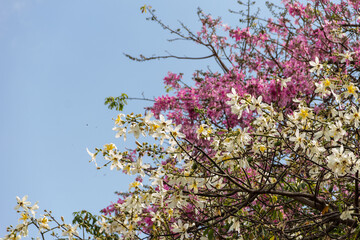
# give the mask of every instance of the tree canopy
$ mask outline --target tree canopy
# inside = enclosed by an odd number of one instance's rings
[[[84,211],[75,214],[74,226],[56,221],[49,212],[40,218],[35,218],[36,204],[31,206],[26,197],[17,199],[22,221],[18,226],[9,229],[9,235],[3,239],[16,239],[26,235],[28,226],[33,223],[41,232],[41,237],[51,229],[49,220],[68,238],[82,238],[77,231],[77,227],[83,228],[96,239],[332,239],[357,239],[359,235],[359,145],[360,103],[359,98],[360,44],[359,40],[360,14],[360,2],[351,0],[332,1],[326,0],[299,1],[284,0],[282,6],[268,5],[275,19],[263,19],[260,14],[250,15],[251,3],[243,4],[245,10],[239,12],[240,26],[231,26],[199,10],[198,14],[202,27],[196,34],[185,26],[181,29],[173,29],[159,20],[152,9],[147,8],[150,18],[180,39],[191,41],[209,50],[209,55],[202,57],[215,59],[221,71],[199,70],[194,72],[191,85],[183,83],[183,74],[169,72],[163,81],[168,94],[154,99],[155,103],[142,114],[118,114],[114,122],[115,137],[126,139],[129,134],[136,138],[136,149],[122,151],[112,142],[88,152],[98,168],[108,167],[126,174],[136,176],[136,180],[130,184],[128,193],[121,193],[117,202],[103,209],[100,217]],[[124,94],[117,98],[106,98],[106,104],[121,111],[129,96]],[[171,55],[152,57],[142,56],[129,58],[139,61],[166,58],[188,58]]]

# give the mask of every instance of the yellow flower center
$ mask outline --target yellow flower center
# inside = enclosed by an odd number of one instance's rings
[[[25,220],[29,219],[29,215],[26,213],[21,213],[21,217],[20,220],[27,221]]]
[[[308,110],[306,109],[301,109],[300,112],[299,116],[304,119],[309,115]]]
[[[199,135],[200,134],[203,133],[204,129],[205,130],[203,126],[201,125],[199,129],[198,130]]]
[[[331,84],[330,80],[328,79],[327,78],[324,82],[324,86],[327,87],[329,87]]]
[[[107,144],[103,146],[105,147],[104,148],[108,151],[110,151],[114,149],[115,147],[115,145],[113,144]]]
[[[137,188],[140,184],[140,182],[136,181],[130,184],[131,188]]]
[[[130,172],[131,165],[129,164],[127,164],[124,169],[124,170],[126,173]]]
[[[45,217],[44,216],[41,220],[42,225],[43,224],[47,224],[48,223],[48,219]]]
[[[262,152],[265,152],[266,148],[265,146],[260,146],[259,150]]]
[[[118,115],[115,121],[115,124],[120,125],[121,123],[121,117],[122,116]]]
[[[347,87],[348,91],[348,93],[353,94],[355,93],[355,88],[353,84],[352,84]]]
[[[156,124],[152,125],[153,132],[154,131],[156,131],[160,126]]]
[[[169,215],[173,215],[173,209],[169,209],[168,211]]]

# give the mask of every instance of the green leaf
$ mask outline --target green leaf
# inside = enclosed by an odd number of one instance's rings
[[[115,97],[117,98],[111,97],[109,97],[105,98],[105,100],[104,104],[109,106],[107,107],[110,109],[116,108],[115,109],[118,111],[122,111],[124,107],[127,103],[126,99],[128,99],[128,95],[124,93],[120,95],[122,96]]]
[[[208,239],[210,240],[215,239],[214,236],[214,230],[212,229],[211,228],[208,232]]]

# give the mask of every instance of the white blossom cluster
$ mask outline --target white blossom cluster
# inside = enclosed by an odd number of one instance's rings
[[[59,229],[63,236],[67,236],[69,240],[78,235],[77,229],[78,225],[72,226],[69,224],[65,224],[63,218],[61,217],[63,223],[58,223],[52,216],[49,212],[44,212],[46,213],[36,218],[36,213],[39,208],[37,201],[33,206],[30,201],[27,200],[29,196],[25,196],[21,198],[16,196],[17,204],[14,209],[20,214],[19,221],[20,223],[15,227],[10,226],[7,230],[10,233],[3,238],[0,238],[2,240],[18,240],[29,235],[28,226],[33,225],[38,229],[38,233],[42,236],[42,238],[38,237],[35,239],[39,240],[42,239],[46,233],[51,232],[51,236],[56,236],[54,230]],[[56,227],[49,227],[51,222],[55,223]]]
[[[198,142],[193,143],[186,140],[186,136],[181,132],[181,125],[176,126],[162,115],[156,120],[150,112],[146,116],[130,114],[119,114],[115,120],[116,139],[122,137],[125,141],[130,133],[136,138],[136,152],[120,151],[114,143],[110,143],[92,153],[87,151],[97,166],[96,157],[101,153],[106,162],[102,167],[110,165],[111,170],[115,169],[130,175],[136,175],[141,177],[129,185],[129,193],[118,203],[114,204],[116,214],[109,218],[102,217],[98,224],[103,232],[110,234],[117,233],[125,239],[133,239],[150,222],[152,226],[151,234],[159,239],[163,236],[175,236],[181,239],[189,239],[196,228],[202,228],[189,220],[197,217],[197,213],[207,216],[227,217],[224,222],[228,224],[228,231],[240,233],[242,228],[252,223],[245,221],[239,221],[240,217],[246,217],[250,210],[235,211],[230,214],[223,210],[222,206],[236,206],[240,200],[249,199],[255,191],[276,192],[269,201],[276,203],[280,194],[289,194],[285,190],[288,186],[301,188],[294,175],[314,182],[318,179],[330,179],[317,188],[328,189],[333,179],[342,180],[351,179],[360,170],[359,151],[358,146],[360,137],[358,130],[360,119],[358,88],[353,80],[345,76],[322,75],[325,67],[317,57],[311,63],[310,73],[315,73],[319,79],[314,85],[314,101],[294,100],[294,109],[288,110],[263,101],[262,96],[245,95],[241,97],[233,87],[227,95],[228,99],[227,104],[241,122],[246,111],[252,118],[248,127],[224,128],[205,121],[198,124],[196,134]],[[47,214],[36,220],[34,211],[38,208],[36,203],[32,207],[25,197],[18,200],[17,209],[21,208],[21,224],[9,230],[10,234],[3,239],[17,239],[28,234],[27,228],[30,223],[35,224],[41,232],[50,230]],[[354,212],[352,206],[343,206],[342,211],[334,212],[342,220],[352,220]],[[78,234],[75,227],[64,224],[62,233],[70,238]],[[140,141],[141,136],[154,138],[160,144],[152,144]],[[281,88],[286,88],[290,78],[280,79]],[[343,59],[350,60],[353,53],[344,53]],[[142,182],[143,177],[148,177],[149,186]],[[146,163],[145,156],[151,157],[152,162]],[[325,215],[330,207],[326,206],[322,211]],[[216,224],[215,220],[209,220],[208,224]],[[213,201],[216,197],[223,202]],[[186,216],[190,211],[193,216]]]

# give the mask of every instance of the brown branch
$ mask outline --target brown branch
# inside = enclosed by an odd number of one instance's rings
[[[359,212],[359,184],[358,177],[359,171],[357,171],[355,177],[356,177],[355,180],[355,197],[354,201],[355,209],[355,213],[358,214]]]
[[[142,62],[151,60],[160,59],[174,58],[177,59],[194,60],[200,60],[210,58],[214,56],[214,54],[208,56],[200,57],[181,57],[173,55],[160,56],[146,57],[142,55],[140,55],[139,59],[138,57],[134,57],[128,54],[126,54],[124,53],[125,56],[134,61]]]

